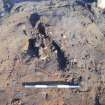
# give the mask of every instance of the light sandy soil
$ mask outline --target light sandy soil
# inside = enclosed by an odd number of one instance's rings
[[[29,41],[32,37],[30,31],[34,30],[35,37],[38,30],[32,28],[29,22],[29,18],[31,13],[27,13],[27,11],[20,12],[16,13],[11,13],[13,14],[3,20],[2,24],[0,26],[0,105],[105,105],[105,76],[104,78],[105,72],[105,38],[103,32],[100,28],[99,24],[96,23],[95,20],[93,22],[88,16],[84,16],[84,10],[80,9],[83,7],[76,6],[74,11],[72,10],[69,16],[64,16],[61,20],[55,17],[51,16],[52,17],[43,15],[41,21],[45,24],[49,25],[45,27],[47,35],[51,38],[50,41],[46,38],[45,41],[47,47],[46,54],[42,51],[40,58],[34,57],[30,58],[28,54],[26,54],[29,46]],[[79,82],[81,88],[79,89],[25,89],[22,85],[23,82],[47,81],[74,81]],[[69,62],[63,69],[58,68],[59,63],[56,52],[51,52],[50,45],[53,39],[60,47],[63,52],[64,50],[64,55]],[[26,31],[27,35],[24,34],[24,26]],[[44,61],[40,60],[45,57]],[[47,14],[53,13],[49,11]],[[76,8],[80,8],[77,11]],[[63,62],[64,59],[60,61]],[[88,11],[90,10],[86,10],[86,12]]]

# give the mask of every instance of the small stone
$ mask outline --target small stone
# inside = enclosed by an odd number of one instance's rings
[[[105,9],[105,0],[98,0],[97,3],[97,7],[102,8],[100,9]]]

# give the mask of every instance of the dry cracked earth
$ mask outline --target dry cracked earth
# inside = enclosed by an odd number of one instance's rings
[[[11,11],[4,16],[0,18],[0,105],[105,105],[105,11],[100,9],[95,6],[95,2],[89,3],[82,2],[81,0],[52,0],[54,1],[46,0],[40,0],[40,2],[31,2],[27,0],[26,2],[18,3],[11,8]],[[77,83],[80,85],[80,89],[27,89],[22,86],[22,82],[33,82],[37,81],[64,81],[68,82]]]

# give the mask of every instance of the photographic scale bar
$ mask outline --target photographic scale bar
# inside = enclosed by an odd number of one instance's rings
[[[33,89],[35,88],[38,89],[36,88],[41,89],[45,88],[43,89],[48,88],[59,88],[72,89],[79,89],[80,87],[80,85],[76,84],[71,84],[67,82],[59,83],[61,82],[56,83],[58,82],[47,82],[49,83],[45,82],[31,82],[33,83],[29,82],[31,83],[23,83],[23,87],[26,88]]]

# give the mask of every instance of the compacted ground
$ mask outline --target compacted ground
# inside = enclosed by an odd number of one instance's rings
[[[6,12],[6,15],[0,19],[0,105],[105,105],[105,53],[105,32],[104,34],[105,26],[104,27],[105,18],[104,20],[105,15],[104,10],[101,10],[95,6],[95,2],[88,2],[71,0],[71,1],[64,0],[44,1],[43,0],[39,2],[30,2],[28,1],[16,4],[13,7],[9,13]],[[75,83],[80,85],[80,89],[27,89],[21,85],[25,82],[37,82],[39,81],[62,81]]]

